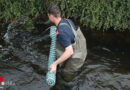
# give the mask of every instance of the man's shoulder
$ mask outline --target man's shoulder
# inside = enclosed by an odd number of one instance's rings
[[[57,29],[60,31],[62,30],[62,31],[67,29],[71,29],[67,23],[65,22],[61,22],[58,27]]]
[[[62,19],[59,24],[59,27],[63,26],[66,27],[67,23],[66,19]]]
[[[72,26],[75,30],[77,30],[77,28],[76,25],[74,23],[71,19],[62,19],[62,22],[60,22],[59,26],[61,26],[63,28],[65,27],[65,28],[68,27],[68,28],[71,28],[71,25],[72,25]],[[69,24],[69,23],[71,23]],[[70,25],[70,24],[72,24]]]
[[[68,26],[66,25],[59,25],[57,29],[60,30],[68,28]]]

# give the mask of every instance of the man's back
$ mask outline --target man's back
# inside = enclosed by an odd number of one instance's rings
[[[71,44],[74,43],[74,37],[75,37],[73,32],[72,29],[69,24],[66,20],[67,19],[61,19],[61,20],[58,25],[57,29],[59,33],[57,35],[57,40],[62,47],[65,48]],[[68,19],[72,25],[75,30],[77,30],[77,29],[73,22],[69,19]],[[65,23],[62,25],[60,24]],[[65,26],[65,24],[66,24],[66,25]]]

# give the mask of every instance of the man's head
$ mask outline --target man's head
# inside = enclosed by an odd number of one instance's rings
[[[47,10],[47,13],[50,21],[54,23],[56,22],[54,21],[58,18],[61,18],[61,13],[60,8],[56,5],[50,5]]]

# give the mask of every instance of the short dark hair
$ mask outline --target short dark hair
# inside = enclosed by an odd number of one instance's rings
[[[61,12],[59,7],[56,5],[50,5],[47,10],[47,13],[50,14],[54,15],[56,17],[60,17],[61,16]]]

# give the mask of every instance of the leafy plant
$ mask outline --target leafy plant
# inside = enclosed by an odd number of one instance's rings
[[[89,29],[98,30],[108,30],[109,28],[113,28],[115,30],[120,30],[122,31],[126,29],[130,30],[129,25],[130,27],[130,0],[54,0],[53,4],[54,3],[59,5],[62,11],[63,15],[61,16],[66,17],[74,18],[74,19],[79,21],[82,25],[91,28]]]
[[[26,16],[30,16],[37,17],[41,15],[42,14],[44,14],[45,10],[44,10],[46,5],[44,4],[45,0],[0,0],[0,17],[5,19],[7,21],[10,19],[16,18],[19,17],[19,18],[24,15]]]
[[[12,20],[15,18],[21,18],[21,16],[27,16],[32,18],[36,18],[42,16],[46,16],[46,11],[47,5],[52,3],[57,4],[60,6],[62,13],[62,17],[71,18],[72,18],[78,22],[83,26],[84,26],[93,30],[108,30],[109,28],[113,28],[114,30],[118,30],[123,31],[127,29],[128,30],[130,30],[129,25],[130,27],[130,0],[0,0],[0,20],[3,19],[7,22],[7,21]]]

